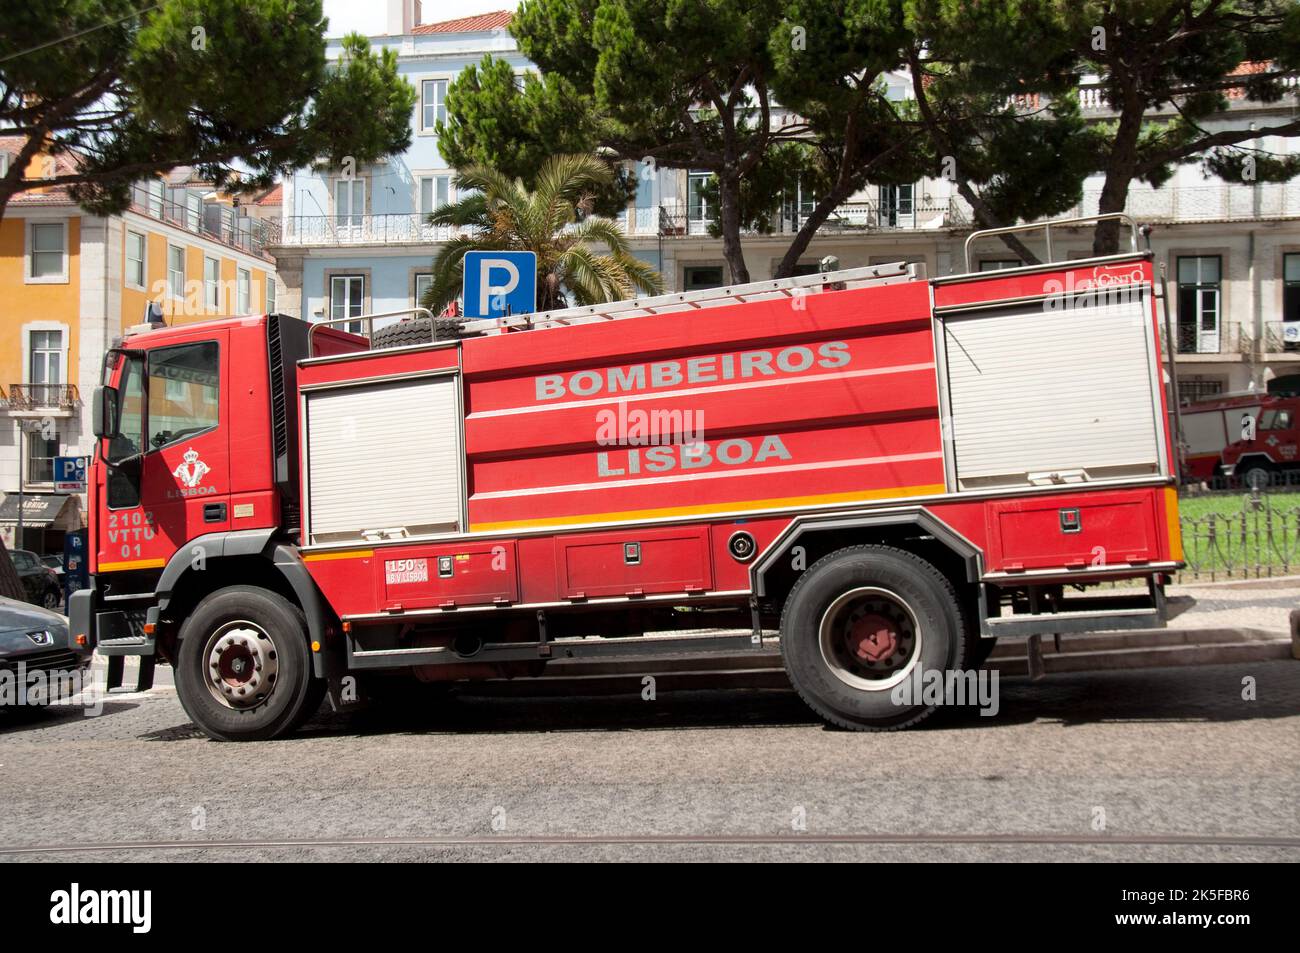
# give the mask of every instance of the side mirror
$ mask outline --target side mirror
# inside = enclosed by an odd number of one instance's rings
[[[108,386],[100,386],[94,390],[92,410],[93,432],[97,439],[113,439],[119,436],[118,428],[119,416],[119,394],[115,388]]]

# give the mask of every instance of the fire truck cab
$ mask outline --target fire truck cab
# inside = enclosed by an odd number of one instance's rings
[[[364,335],[271,314],[131,333],[107,353],[93,412],[98,444],[90,475],[92,583],[69,603],[75,641],[110,658],[110,680],[120,682],[123,656],[140,655],[146,685],[156,656],[171,664],[185,711],[213,739],[250,740],[282,736],[314,713],[326,692],[340,705],[353,689],[376,696],[404,680],[439,682],[538,675],[551,660],[760,649],[777,637],[792,684],[823,719],[853,729],[888,729],[919,723],[934,707],[892,691],[917,672],[975,670],[998,637],[1038,640],[1044,634],[1162,626],[1164,583],[1182,562],[1152,263],[1134,247],[1121,255],[929,279],[914,265],[894,264],[504,319],[447,327],[429,316]],[[1093,585],[1125,578],[1140,585],[1096,591]]]
[[[1288,474],[1300,467],[1300,397],[1264,397],[1253,428],[1243,428],[1246,438],[1234,440],[1223,451],[1222,473],[1229,477],[1238,476],[1246,487],[1266,487],[1273,483],[1285,480]]]

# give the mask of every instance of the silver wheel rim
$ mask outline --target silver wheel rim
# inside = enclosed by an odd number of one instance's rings
[[[274,642],[263,628],[245,619],[224,624],[209,636],[202,655],[205,681],[212,696],[225,707],[237,710],[248,710],[265,704],[273,693],[278,677],[278,653]]]
[[[864,586],[849,590],[837,597],[825,611],[819,625],[818,640],[822,661],[837,679],[854,689],[874,692],[887,691],[907,678],[920,660],[923,633],[910,606],[897,594],[880,587]],[[872,653],[882,653],[878,659],[858,654],[864,649]]]

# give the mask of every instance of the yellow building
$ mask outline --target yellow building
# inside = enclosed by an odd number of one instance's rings
[[[193,180],[185,169],[145,181],[132,190],[132,207],[121,215],[102,217],[84,213],[61,187],[21,192],[9,202],[0,221],[0,489],[0,533],[9,547],[61,553],[63,532],[80,527],[84,495],[55,491],[54,458],[90,454],[93,442],[89,417],[92,390],[98,383],[104,353],[127,328],[159,315],[167,325],[276,310],[275,261],[262,251],[265,224],[207,184]],[[66,160],[37,157],[25,172],[32,179],[67,169]],[[21,140],[0,135],[0,164],[17,153]],[[23,540],[17,541],[20,472],[23,491]]]

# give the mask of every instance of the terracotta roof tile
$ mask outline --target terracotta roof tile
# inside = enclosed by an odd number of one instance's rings
[[[413,28],[413,34],[444,34],[491,31],[505,28],[510,22],[513,15],[511,11],[497,11],[445,21],[420,25]]]
[[[255,200],[254,204],[261,206],[269,206],[282,204],[282,195],[283,185],[278,183]]]

